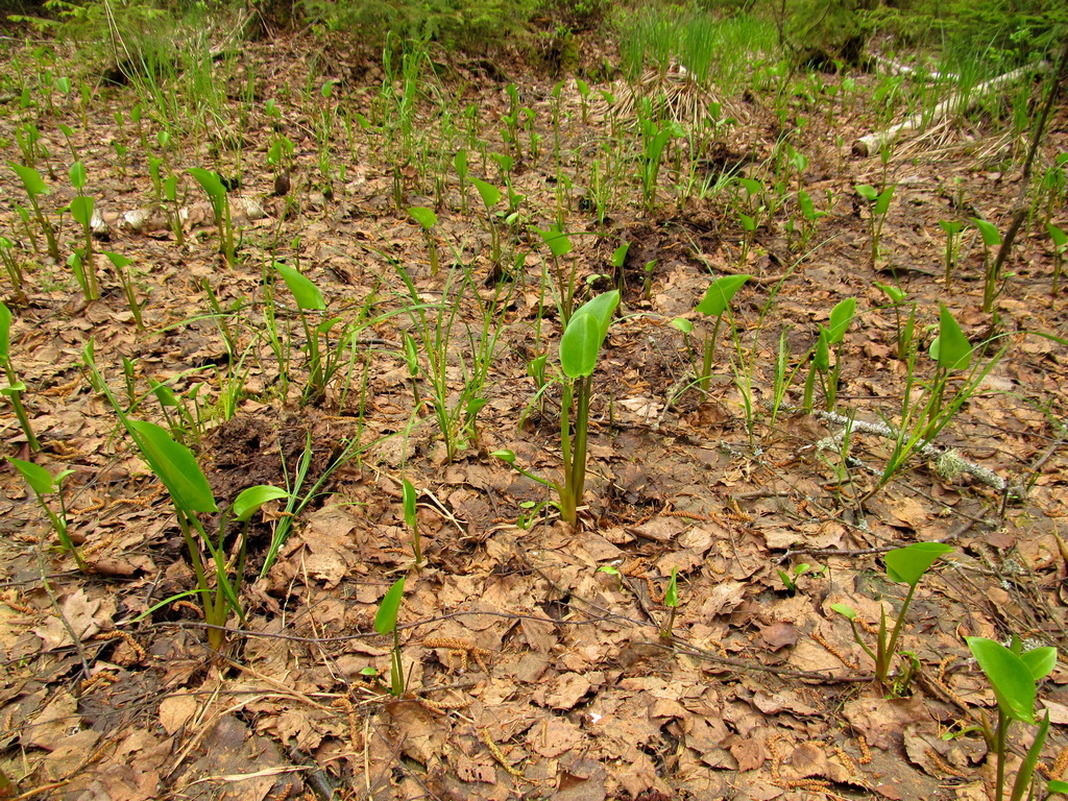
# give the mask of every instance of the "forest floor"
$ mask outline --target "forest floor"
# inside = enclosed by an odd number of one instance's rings
[[[588,105],[571,77],[559,90],[560,167],[554,158],[553,81],[516,63],[435,54],[414,104],[415,141],[432,143],[449,120],[498,155],[512,80],[541,140],[536,158],[524,127],[509,180],[522,199],[512,220],[495,217],[504,256],[494,265],[488,218],[473,187],[462,193],[449,151],[400,161],[382,109],[382,61],[328,37],[251,43],[225,55],[231,76],[215,135],[159,138],[155,108],[131,122],[136,90],[78,75],[88,94],[34,91],[24,104],[30,48],[8,51],[0,130],[3,160],[23,163],[15,126],[32,121],[43,136],[38,170],[54,191],[41,201],[52,216],[72,198],[66,174],[76,150],[105,223],[95,247],[127,256],[145,327],[140,331],[109,261],[94,257],[104,295],[87,304],[67,265],[52,262],[15,212],[27,199],[12,169],[0,169],[0,227],[25,271],[24,291],[2,287],[13,314],[11,356],[41,451],[33,453],[6,401],[1,420],[5,453],[62,472],[68,526],[89,567],[80,573],[16,469],[0,470],[0,643],[0,768],[14,784],[0,795],[64,799],[295,798],[442,799],[989,799],[994,763],[975,727],[995,700],[963,637],[1020,638],[1059,648],[1061,659],[1039,696],[1053,723],[1043,756],[1045,774],[1063,777],[1068,756],[1067,348],[1039,333],[1068,338],[1068,294],[1051,290],[1055,260],[1040,214],[1024,223],[992,314],[982,312],[983,245],[969,226],[951,284],[945,283],[943,219],[1008,221],[1019,192],[1026,136],[1011,136],[1011,115],[977,113],[868,157],[852,153],[855,139],[888,126],[870,75],[798,74],[784,94],[749,92],[721,100],[734,118],[696,160],[700,181],[731,173],[773,186],[783,173],[783,140],[808,161],[761,200],[750,247],[734,204],[749,202],[734,181],[717,193],[682,190],[689,157],[669,145],[652,204],[643,203],[635,112],[607,105],[594,81]],[[333,468],[297,516],[275,563],[260,577],[270,538],[288,513],[276,503],[254,518],[240,595],[246,617],[233,616],[220,652],[206,646],[195,584],[172,504],[83,366],[87,343],[113,394],[134,416],[165,423],[148,381],[165,382],[191,412],[183,430],[222,508],[252,484],[294,485],[306,454],[304,493]],[[575,248],[560,260],[577,271],[580,300],[619,285],[623,299],[594,376],[588,486],[576,528],[556,519],[549,493],[490,453],[511,448],[522,468],[554,479],[560,470],[559,385],[537,397],[530,360],[556,361],[560,317],[543,280],[554,264],[532,226],[545,229],[558,215]],[[945,303],[973,344],[999,336],[974,358],[980,369],[998,359],[933,444],[995,474],[1004,490],[916,456],[879,488],[891,442],[840,421],[899,421],[909,365],[896,357],[896,314],[874,282],[899,286],[916,305],[917,379],[933,376],[927,349]],[[915,656],[913,671],[881,687],[836,602],[854,607],[870,644],[882,610],[898,610],[907,588],[886,578],[881,554],[919,540],[952,545],[918,585],[898,648]],[[282,281],[264,291],[275,260],[297,267],[322,290],[328,311],[357,333],[324,395],[304,397],[306,335]],[[780,334],[794,370],[839,302],[855,296],[858,310],[841,343],[838,417],[799,411],[807,366],[792,374],[774,409]],[[435,414],[426,343],[440,335],[452,405],[484,344],[491,353],[474,434],[457,424],[451,461]],[[691,383],[704,325],[693,310],[715,275],[751,273],[722,327],[707,393]],[[221,165],[241,241],[232,267],[222,261],[211,206],[185,169]],[[398,628],[408,691],[389,695],[390,641],[372,625],[386,588],[407,570]],[[180,179],[184,242],[168,224],[148,170],[153,153]],[[895,185],[876,264],[858,184]],[[1055,107],[1035,174],[1068,150],[1068,109]],[[613,136],[623,157],[601,221],[590,163],[609,163]],[[414,570],[401,479],[415,485],[425,566]],[[435,208],[442,265],[436,274],[409,205]],[[287,193],[265,157],[280,132],[295,144]],[[824,213],[801,244],[795,194],[802,187]],[[470,174],[502,186],[496,163],[469,145]],[[80,243],[79,231],[66,215],[59,233],[63,259]],[[674,569],[679,600],[669,637],[665,594]],[[1034,729],[1017,723],[1009,739],[1021,754]],[[414,381],[405,358],[406,335],[418,346]],[[692,343],[670,322],[681,316],[695,323]],[[419,308],[452,326],[419,328]],[[808,563],[791,594],[780,576]],[[1062,202],[1051,220],[1068,228]],[[621,269],[611,256],[629,242]],[[321,179],[325,142],[330,188]]]

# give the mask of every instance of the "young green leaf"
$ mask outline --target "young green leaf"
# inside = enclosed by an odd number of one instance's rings
[[[995,225],[987,221],[977,218],[972,218],[972,222],[979,228],[983,242],[986,247],[992,247],[999,246],[1002,241],[1001,236]]]
[[[664,598],[664,606],[671,608],[677,608],[679,601],[677,587],[677,568],[673,566],[669,582]]]
[[[0,365],[8,363],[10,351],[10,328],[12,321],[12,314],[9,308],[2,302],[0,302]]]
[[[830,314],[829,326],[827,330],[828,344],[832,345],[839,344],[843,339],[846,331],[855,314],[856,298],[850,297],[836,304]]]
[[[873,202],[878,198],[879,194],[878,190],[874,187],[870,185],[856,185],[855,189],[860,196],[869,202]]]
[[[720,276],[710,285],[696,309],[700,313],[707,316],[717,317],[724,314],[731,300],[739,290],[752,276],[746,274]]]
[[[896,305],[902,303],[906,296],[905,291],[895,286],[874,282],[874,286],[887,295],[892,304]]]
[[[612,266],[618,269],[622,268],[624,266],[627,254],[631,243],[626,242],[615,249],[611,258],[610,262]]]
[[[45,184],[37,170],[9,161],[6,163],[20,178],[27,193],[31,198],[35,198],[40,195],[49,194],[50,190]]]
[[[573,314],[561,339],[560,346],[560,356],[561,366],[565,374],[571,379],[590,376],[595,369],[598,355],[606,335],[613,314],[620,300],[619,290],[612,290],[596,297],[586,303]]]
[[[1055,250],[1059,252],[1064,252],[1068,247],[1068,233],[1053,223],[1047,223],[1047,231],[1054,245]]]
[[[973,349],[951,312],[944,305],[940,305],[940,316],[939,335],[933,340],[929,350],[930,357],[938,362],[939,367],[945,370],[961,370],[966,369],[970,366]]]
[[[79,195],[73,198],[69,205],[69,210],[73,219],[80,225],[85,226],[90,225],[95,204],[93,198]]]
[[[409,214],[423,229],[428,231],[437,224],[437,218],[435,213],[431,208],[416,206],[407,209]]]
[[[544,230],[533,227],[542,239],[545,244],[549,247],[553,257],[557,258],[572,251],[572,244],[568,235],[563,232],[559,224],[555,223],[548,228]]]
[[[297,303],[298,308],[303,311],[310,310],[322,311],[326,309],[325,301],[321,292],[312,281],[295,269],[280,262],[274,262],[274,268],[282,277]]]
[[[951,546],[942,543],[930,542],[918,542],[905,547],[892,550],[887,553],[885,557],[887,575],[895,582],[906,583],[913,587],[917,585],[924,574],[938,557],[952,550]]]
[[[152,470],[164,484],[178,508],[187,515],[195,512],[210,513],[218,511],[210,486],[189,448],[173,440],[166,430],[155,424],[146,421],[130,420],[128,424],[129,431]]]
[[[77,190],[81,190],[87,182],[87,173],[83,162],[79,160],[74,162],[69,169],[69,178],[72,186]]]
[[[8,457],[8,461],[15,466],[36,494],[41,495],[48,495],[56,491],[55,483],[51,474],[44,468],[39,465],[12,457]]]
[[[824,373],[828,372],[830,368],[829,333],[825,327],[820,326],[819,335],[815,351],[813,355],[813,363],[816,369]]]
[[[243,522],[248,520],[265,504],[271,501],[289,497],[290,493],[284,489],[271,485],[255,485],[242,491],[233,502],[232,511],[236,520]]]
[[[197,181],[208,195],[214,207],[221,203],[226,196],[226,189],[219,175],[215,172],[200,168],[195,167],[188,169],[188,173]]]
[[[380,634],[385,635],[395,631],[399,609],[403,594],[405,581],[405,577],[401,576],[389,589],[382,600],[374,621],[374,628]]]
[[[845,604],[832,604],[830,608],[833,611],[845,617],[851,621],[855,620],[857,616],[857,611]]]
[[[500,200],[501,196],[500,190],[488,183],[480,179],[472,177],[471,181],[478,191],[487,209],[489,209],[496,205]]]
[[[887,213],[892,197],[894,190],[894,184],[883,190],[878,196],[874,209],[874,214],[881,217]]]
[[[990,682],[995,694],[1000,709],[1006,717],[1034,724],[1034,704],[1037,690],[1035,680],[1030,668],[1024,660],[999,643],[985,638],[977,637],[968,637],[966,641],[973,655]]]
[[[416,516],[417,512],[416,508],[417,496],[414,485],[405,477],[402,481],[402,488],[403,506],[405,522],[408,527],[413,528],[416,526],[417,520]]]

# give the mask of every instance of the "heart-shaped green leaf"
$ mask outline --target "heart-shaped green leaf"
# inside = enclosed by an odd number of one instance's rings
[[[696,309],[700,313],[707,316],[718,317],[724,313],[733,297],[739,290],[752,276],[746,274],[720,276],[709,286]]]
[[[409,214],[423,229],[428,231],[437,224],[437,218],[435,213],[431,208],[416,206],[407,209]]]
[[[930,357],[938,362],[940,368],[947,370],[961,370],[966,369],[970,366],[973,349],[950,311],[945,306],[940,304],[940,316],[939,335],[933,340],[929,350]]]
[[[917,585],[924,574],[938,557],[952,550],[951,546],[942,543],[930,542],[918,542],[905,547],[892,550],[885,554],[885,559],[887,575],[895,582],[906,583],[913,587]]]

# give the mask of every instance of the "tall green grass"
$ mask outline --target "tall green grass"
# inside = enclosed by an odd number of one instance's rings
[[[718,93],[733,93],[741,87],[750,70],[749,65],[753,56],[774,52],[776,45],[776,30],[772,21],[745,14],[722,18],[697,10],[680,11],[662,8],[651,8],[626,16],[620,20],[618,31],[619,48],[622,70],[632,80],[638,80],[647,69],[656,69],[663,74],[674,63],[681,65],[703,86],[716,86]]]

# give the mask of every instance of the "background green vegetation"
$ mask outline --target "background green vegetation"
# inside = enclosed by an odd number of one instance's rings
[[[168,41],[180,30],[203,23],[205,15],[232,15],[243,20],[248,35],[303,28],[354,33],[370,46],[381,46],[388,38],[423,40],[474,52],[512,48],[531,51],[566,50],[571,36],[594,30],[615,32],[620,42],[624,70],[660,65],[671,58],[703,67],[724,44],[730,49],[729,33],[711,23],[732,17],[738,25],[771,26],[779,42],[801,60],[856,61],[866,40],[884,35],[911,47],[928,48],[944,62],[982,61],[992,74],[1050,48],[1068,22],[1068,5],[1054,0],[721,0],[640,3],[624,0],[2,0],[0,12],[15,23],[59,30],[67,37],[106,48],[119,31],[127,46],[148,58],[171,57]]]

